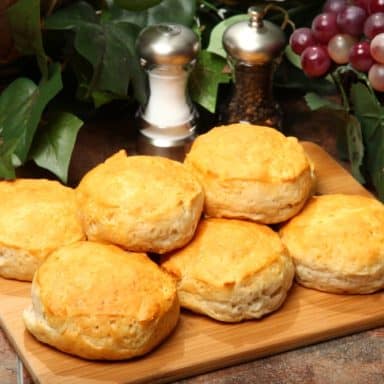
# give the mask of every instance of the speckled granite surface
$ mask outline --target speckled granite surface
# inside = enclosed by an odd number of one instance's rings
[[[17,359],[14,350],[7,340],[6,336],[0,327],[0,384],[17,384]],[[24,372],[23,378],[24,384],[31,384],[32,382],[28,373],[29,372]]]
[[[178,384],[287,384],[384,384],[384,327],[336,339],[272,356],[247,363],[179,381]],[[82,129],[74,153],[69,176],[71,183],[75,185],[83,173],[88,169],[122,146],[126,147],[129,152],[129,128],[123,116],[111,121],[97,120],[95,124]],[[337,129],[332,122],[327,121],[329,116],[318,114],[315,120],[304,108],[293,101],[288,101],[286,111],[290,112],[287,118],[288,127],[286,133],[297,136],[301,139],[312,141],[320,145],[332,155],[336,156],[335,136]],[[0,329],[0,384],[17,384],[16,370],[17,362],[15,353],[3,333]],[[33,383],[26,372],[23,380],[25,384]],[[33,170],[35,176],[40,176],[39,171]],[[27,175],[30,170],[26,169]]]
[[[365,332],[341,338],[261,359],[248,363],[177,382],[181,384],[201,384],[205,383],[220,384],[295,384],[302,383],[325,384],[384,384],[384,327],[374,330]]]

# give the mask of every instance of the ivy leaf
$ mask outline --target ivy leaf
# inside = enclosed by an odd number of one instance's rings
[[[192,99],[212,113],[214,113],[216,108],[218,89],[220,83],[228,83],[232,77],[223,71],[227,61],[216,55],[205,50],[202,50],[199,55],[196,66],[191,75],[189,84]]]
[[[365,163],[373,184],[377,192],[380,199],[384,202],[384,114],[384,109],[380,104],[375,95],[370,87],[362,83],[356,83],[351,86],[351,99],[356,117],[358,118],[361,124],[362,132],[365,148]]]
[[[370,170],[372,183],[376,189],[379,199],[384,202],[384,124],[382,120],[381,120],[371,140],[366,144],[367,158],[367,165]]]
[[[178,23],[189,27],[193,25],[196,12],[197,4],[197,0],[164,0],[157,5],[141,12],[135,12],[126,10],[116,6],[112,6],[109,11],[105,13],[104,17],[117,21],[118,20],[132,23],[142,28],[151,25],[161,23]]]
[[[228,18],[219,23],[212,29],[208,46],[206,50],[210,52],[225,58],[226,58],[226,53],[223,47],[222,42],[222,38],[225,30],[231,25],[237,22],[247,20],[250,18],[247,14],[239,14],[241,15],[236,15]]]
[[[288,43],[287,46],[285,48],[284,53],[289,62],[297,68],[302,69],[301,65],[300,56],[293,52],[293,51],[290,45]]]
[[[13,153],[17,144],[17,139],[10,140],[5,143],[0,142],[0,178],[9,179],[13,179],[16,177],[15,172],[15,168],[13,162]]]
[[[141,69],[136,55],[135,42],[140,29],[137,25],[121,20],[115,20],[108,18],[98,18],[93,8],[86,3],[80,2],[58,11],[46,21],[46,29],[72,29],[75,33],[74,46],[78,53],[92,65],[92,74],[84,73],[78,68],[77,73],[81,89],[84,99],[88,100],[92,98],[96,107],[108,102],[116,98],[126,98],[129,86],[132,81],[136,99],[142,102],[145,98],[144,91],[144,75]]]
[[[304,97],[306,102],[308,106],[312,111],[317,110],[323,108],[327,108],[337,110],[341,110],[345,109],[339,104],[331,101],[312,92],[308,92]]]
[[[48,68],[47,59],[43,45],[40,20],[40,0],[18,0],[17,2],[7,9],[6,14],[9,21],[12,32],[12,36],[14,40],[17,51],[23,55],[35,55],[41,72],[44,78],[48,76]]]
[[[49,170],[57,176],[63,183],[67,183],[68,174],[68,170],[72,153],[76,140],[78,132],[83,124],[83,122],[75,116],[66,112],[61,112],[54,115],[50,118],[47,126],[37,134],[34,143],[31,153],[31,157],[39,167]]]
[[[346,127],[346,135],[347,141],[348,155],[350,162],[352,175],[361,183],[365,183],[365,179],[361,172],[361,169],[363,165],[364,155],[364,146],[362,132],[360,123],[355,116],[349,114],[349,118]]]
[[[378,126],[379,120],[383,119],[384,115],[384,110],[377,99],[371,88],[367,86],[362,83],[354,83],[351,87],[350,95],[353,108],[354,112],[358,118],[362,122],[364,129],[364,136],[366,140],[370,140],[370,139],[374,134]]]
[[[161,0],[114,0],[114,3],[120,7],[128,10],[135,11],[141,11],[146,9],[157,5],[163,1]]]
[[[16,142],[14,150],[14,155],[23,163],[26,161],[34,135],[38,126],[43,111],[48,103],[62,88],[60,66],[56,64],[51,67],[50,75],[47,79],[43,79],[38,86],[28,78],[20,78],[11,83],[0,95],[0,133],[4,144],[10,142]]]
[[[72,30],[82,26],[86,23],[95,24],[93,23],[98,23],[99,19],[93,7],[88,3],[83,1],[79,1],[67,7],[58,10],[45,19],[44,28],[48,30]]]

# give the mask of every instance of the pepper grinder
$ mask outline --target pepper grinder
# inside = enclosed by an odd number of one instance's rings
[[[282,121],[282,115],[280,107],[273,97],[273,76],[286,42],[282,28],[277,26],[271,22],[263,19],[270,7],[263,10],[253,6],[248,9],[249,20],[235,23],[229,26],[223,34],[223,46],[227,54],[228,62],[232,69],[234,81],[232,94],[219,119],[224,123],[236,123],[241,121],[256,124],[268,126],[281,129]],[[283,9],[275,6],[273,8]]]
[[[138,112],[139,135],[137,141],[137,152],[140,154],[165,156],[177,160],[182,161],[195,136],[196,125],[198,116],[196,110],[191,102],[187,92],[187,85],[190,72],[193,67],[200,48],[199,40],[192,30],[184,26],[176,24],[157,24],[145,28],[137,38],[137,50],[140,58],[140,62],[147,74],[149,95],[146,104],[141,107]]]

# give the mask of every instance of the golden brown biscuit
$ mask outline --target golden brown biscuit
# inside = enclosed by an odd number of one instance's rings
[[[384,285],[384,206],[378,201],[372,198],[357,195],[332,194],[312,197],[300,214],[293,218],[281,228],[280,233],[283,241],[288,248],[296,266],[296,278],[299,283],[307,287],[329,292],[340,293],[369,293],[382,289]]]
[[[0,181],[0,199],[2,203],[0,213],[0,275],[7,278],[31,281],[34,273],[39,264],[46,258],[49,253],[59,247],[86,238],[82,227],[73,189],[63,186],[59,182],[42,179],[18,179],[13,181]]]
[[[127,156],[124,151],[120,151],[92,170],[82,179],[77,189],[77,193],[80,204],[84,226],[89,239],[113,243],[132,251],[164,253],[184,245],[192,238],[202,211],[204,197],[202,188],[198,181],[181,163],[165,158],[153,156]]]
[[[39,340],[65,352],[89,359],[117,360],[142,355],[150,351],[169,335],[176,325],[179,317],[179,304],[174,280],[160,269],[146,254],[127,252],[117,246],[83,241],[62,248],[51,254],[36,272],[32,285],[32,305],[24,311],[23,318],[27,329]]]
[[[163,257],[160,266],[175,277],[181,306],[224,322],[237,322],[248,319],[259,318],[279,308],[282,304],[292,283],[294,272],[293,263],[277,233],[265,225],[245,221],[214,218],[202,219],[197,229],[195,237],[188,245]]]
[[[272,128],[242,123],[217,127],[198,137],[194,142],[185,160],[185,164],[195,173],[204,187],[205,195],[205,205],[204,210],[207,215],[213,217],[245,218],[267,224],[282,222],[293,216],[300,210],[311,193],[313,188],[313,171],[303,148],[298,142],[296,138],[286,137],[278,131]]]

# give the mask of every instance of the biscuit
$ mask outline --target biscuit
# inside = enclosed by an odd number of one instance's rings
[[[81,223],[76,201],[74,190],[64,186],[58,182],[44,179],[17,179],[13,181],[0,181],[0,198],[2,205],[0,212],[0,275],[6,278],[31,281],[34,273],[41,262],[47,257],[50,252],[63,245],[72,243],[85,238]]]
[[[243,320],[259,318],[279,308],[284,301],[291,286],[294,275],[294,267],[291,259],[285,247],[276,233],[266,225],[233,219],[207,218],[199,223],[195,236],[191,242],[183,248],[162,257],[160,265],[176,279],[180,305],[192,311],[206,315],[214,319],[225,322],[239,322]]]
[[[176,161],[161,157],[153,156],[127,156],[124,151],[120,151],[90,171],[84,176],[76,190],[81,209],[83,224],[88,238],[92,240],[113,243],[131,251],[163,253],[185,245],[192,237],[201,215],[204,198],[202,187],[192,173],[188,171],[184,165]]]
[[[304,286],[332,293],[361,294],[376,292],[384,287],[384,206],[374,198],[356,195],[336,194],[325,195],[312,197],[300,214],[293,218],[280,229],[280,233],[282,240],[287,246],[295,264],[297,281]]]
[[[267,224],[283,222],[298,213],[312,192],[314,184],[314,172],[301,144],[294,137],[287,137],[278,131],[272,128],[242,123],[213,128],[208,132],[196,138],[184,162],[197,176],[204,188],[205,196],[204,212],[211,217],[222,217],[248,219]]]
[[[64,352],[88,359],[115,360],[127,359],[148,353],[170,334],[177,324],[180,309],[174,280],[165,273],[145,254],[125,251],[116,246],[86,241],[82,241],[61,248],[51,254],[39,267],[32,282],[32,305],[23,311],[23,320],[28,330],[39,340]]]

